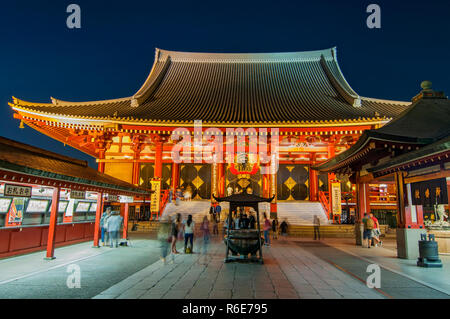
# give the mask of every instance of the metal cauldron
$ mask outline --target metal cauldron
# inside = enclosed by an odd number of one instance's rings
[[[421,234],[421,240],[417,243],[419,243],[419,257],[417,262],[417,266],[424,267],[442,267],[442,263],[439,257],[438,244],[435,240],[435,236],[432,234],[429,235],[429,240],[426,240],[426,234]]]
[[[228,239],[228,246],[234,255],[235,254],[246,255],[250,254],[255,255],[259,248],[259,238],[261,238],[261,245],[265,242],[261,235],[258,236],[258,230],[252,229],[239,229],[237,230],[230,230],[229,235],[229,239],[225,235],[224,241],[226,245]]]

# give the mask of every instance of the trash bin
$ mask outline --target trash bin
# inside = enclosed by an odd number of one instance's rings
[[[426,234],[421,234],[421,240],[417,243],[419,243],[419,257],[417,262],[417,266],[422,267],[442,267],[442,263],[439,257],[438,248],[438,244],[435,240],[435,235],[430,234],[427,241]]]

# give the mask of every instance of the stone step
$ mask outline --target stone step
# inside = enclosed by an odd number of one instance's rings
[[[322,226],[320,228],[321,235],[325,238],[354,238],[355,234],[353,225],[328,225]],[[288,232],[288,236],[297,237],[313,237],[314,231],[314,226],[310,225],[289,225]],[[152,221],[150,222],[138,222],[138,228],[137,232],[142,232],[150,234],[157,234],[159,227],[159,222]],[[383,235],[385,234],[390,237],[393,235],[391,233],[386,234],[389,231],[389,227],[386,225],[381,225],[380,229]],[[195,233],[200,234],[200,224],[196,224],[195,229]],[[223,223],[218,224],[219,233],[222,234],[223,228]],[[212,228],[210,225],[210,229],[212,232]],[[395,238],[395,234],[394,234],[393,238]]]

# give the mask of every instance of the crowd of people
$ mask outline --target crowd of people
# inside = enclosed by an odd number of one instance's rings
[[[166,263],[166,259],[169,253],[169,248],[172,255],[173,256],[180,253],[177,249],[177,242],[184,240],[184,253],[187,254],[194,253],[194,245],[195,223],[191,214],[187,215],[187,219],[183,220],[181,215],[179,212],[172,221],[171,216],[164,217],[161,221],[158,234],[158,239],[161,243],[161,258],[165,264]],[[205,263],[210,239],[210,229],[208,217],[205,215],[200,226],[200,230],[203,238],[203,247],[202,252],[205,257]]]
[[[207,259],[207,253],[211,236],[219,236],[219,225],[222,221],[221,217],[222,207],[217,203],[211,205],[209,212],[209,219],[206,214],[202,220],[200,227],[198,226],[199,234],[196,234],[195,222],[192,215],[188,215],[184,220],[180,213],[176,214],[173,219],[169,216],[163,217],[159,230],[158,239],[161,243],[161,258],[165,264],[169,251],[173,256],[180,253],[177,249],[177,242],[184,241],[184,254],[194,253],[194,237],[198,235],[201,239],[201,250],[205,264]],[[223,235],[225,235],[229,225],[234,229],[256,229],[257,223],[254,211],[248,211],[248,215],[245,211],[240,211],[239,214],[235,211],[228,215],[223,222]],[[271,239],[270,234],[272,231],[272,239],[278,239],[279,233],[283,236],[287,236],[288,225],[285,220],[280,225],[277,218],[270,221],[264,212],[264,221],[261,228],[264,231],[265,245],[270,246]]]
[[[103,246],[107,245],[109,240],[109,245],[112,249],[114,246],[117,248],[119,244],[119,236],[120,230],[123,225],[123,217],[121,216],[119,211],[111,211],[111,207],[107,207],[100,220],[101,241]]]
[[[236,211],[233,212],[224,220],[223,229],[225,235],[230,224],[231,228],[229,229],[256,229],[257,223],[255,216],[255,214],[251,209],[246,211],[240,211],[239,213]],[[285,219],[280,225],[276,216],[272,221],[268,218],[266,213],[263,213],[263,222],[261,226],[264,236],[264,244],[269,247],[271,242],[270,233],[272,233],[272,239],[278,239],[280,232],[282,236],[287,236],[288,225]]]
[[[192,200],[193,192],[192,187],[188,185],[185,189],[184,189],[180,187],[176,188],[177,189],[171,188],[169,189],[169,193],[168,200],[171,204],[174,200],[177,207],[180,203],[180,201],[190,201]]]

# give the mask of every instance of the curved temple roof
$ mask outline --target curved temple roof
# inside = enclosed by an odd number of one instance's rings
[[[124,121],[138,123],[191,123],[195,120],[213,123],[291,123],[329,121],[357,121],[384,120],[394,117],[404,110],[411,103],[375,99],[360,97],[347,83],[337,63],[335,48],[306,52],[238,54],[176,52],[156,49],[155,60],[149,76],[137,93],[130,97],[109,100],[86,102],[68,102],[52,98],[52,103],[33,103],[15,99],[10,105],[20,111],[31,111],[39,114],[65,116],[72,118]]]

